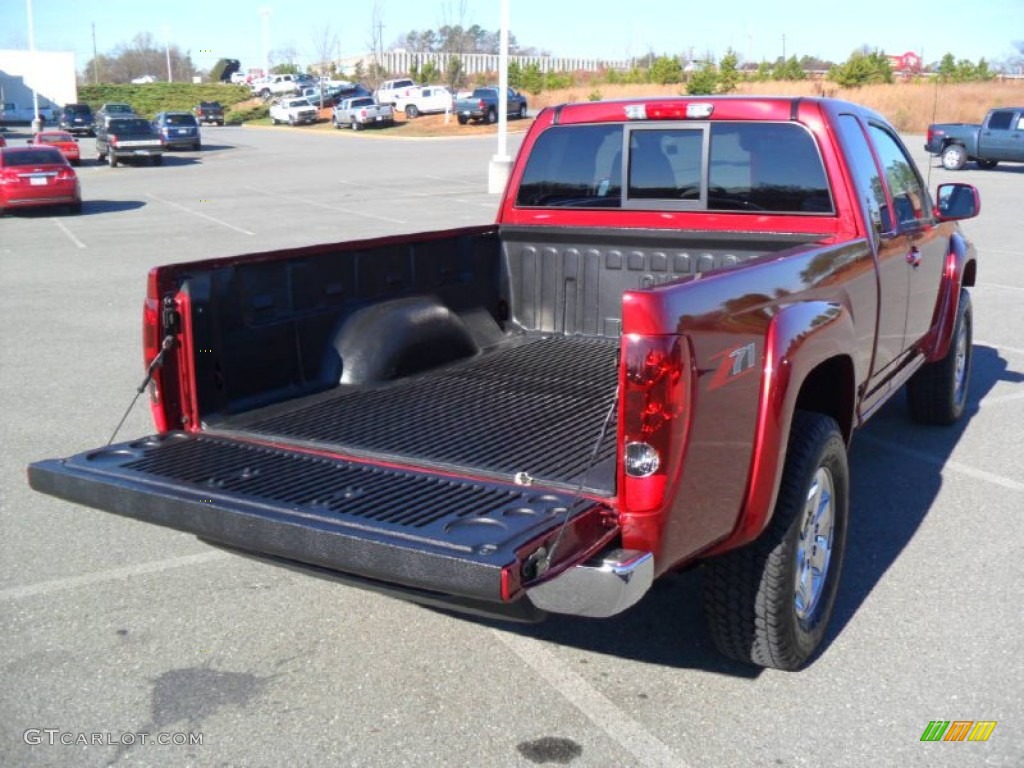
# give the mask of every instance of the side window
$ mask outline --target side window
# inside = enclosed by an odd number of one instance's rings
[[[1017,120],[1015,130],[1019,131],[1024,130],[1024,115],[1021,115]]]
[[[621,124],[568,126],[549,129],[539,136],[530,153],[520,186],[516,204],[523,207],[620,207],[622,188],[621,176],[623,135]]]
[[[892,201],[895,222],[902,227],[913,226],[930,217],[930,206],[927,194],[912,162],[896,139],[884,127],[877,125],[870,125],[871,136],[879,156]]]
[[[876,233],[892,230],[892,222],[889,216],[883,185],[866,137],[858,120],[853,115],[841,115],[838,122],[839,131],[842,137],[844,149],[857,191],[858,199]]]
[[[708,179],[709,187],[708,208],[718,210],[746,210],[797,213],[831,213],[833,208],[830,190],[823,163],[811,134],[800,125],[779,123],[712,123]]]
[[[1006,110],[1002,110],[993,113],[990,117],[988,127],[993,130],[1008,130],[1013,122],[1014,112]]]

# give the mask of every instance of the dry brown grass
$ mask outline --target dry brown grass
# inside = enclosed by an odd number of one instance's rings
[[[909,83],[869,86],[853,89],[842,89],[832,83],[823,81],[743,83],[736,92],[740,94],[795,96],[824,96],[852,101],[873,109],[888,118],[899,131],[910,133],[924,133],[931,122],[979,122],[990,108],[1001,106],[1018,106],[1024,103],[1024,81],[1012,81],[939,85],[933,82]],[[531,109],[566,102],[587,101],[595,91],[605,100],[643,96],[681,95],[681,86],[598,85],[545,92],[531,99]]]
[[[1000,106],[1018,106],[1024,103],[1024,81],[1015,81],[940,85],[930,82],[870,86],[854,89],[842,89],[826,81],[742,83],[736,92],[741,95],[820,96],[842,99],[862,104],[885,115],[900,132],[923,134],[931,122],[959,122],[978,123],[989,109]],[[588,85],[546,92],[528,98],[531,111],[557,104],[588,101],[593,93],[604,99],[615,99],[682,95],[680,85]],[[414,120],[405,120],[399,112],[395,127],[380,132],[381,136],[419,138],[484,135],[496,133],[497,127],[477,124],[460,126],[453,115],[446,124],[444,115],[422,116]],[[333,130],[330,120],[331,110],[321,111],[321,122],[305,130]],[[531,120],[509,120],[509,132],[523,132],[529,127]]]

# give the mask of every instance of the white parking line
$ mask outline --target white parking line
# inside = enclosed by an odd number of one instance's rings
[[[219,550],[213,550],[203,553],[150,562],[78,576],[41,582],[33,584],[0,590],[0,600],[16,600],[80,588],[106,582],[126,580],[133,577],[189,566],[198,565],[231,557],[229,553]]]
[[[947,470],[1013,491],[1024,492],[1024,483],[1019,481],[966,465],[959,462],[907,447],[903,445],[869,435],[859,433],[855,439],[862,440],[918,460],[943,470]]]
[[[1024,287],[987,283],[978,283],[973,287],[987,289],[998,289],[1019,292],[1024,292]]]
[[[974,346],[984,346],[993,348],[1000,352],[1007,352],[1019,355],[1024,355],[1024,349],[1020,348],[1012,347],[976,338],[972,341]]]
[[[645,767],[688,768],[688,764],[677,756],[672,749],[580,676],[567,667],[557,656],[546,649],[541,641],[498,630],[490,630],[496,638],[581,712],[603,732],[617,742]]]
[[[999,405],[1006,403],[1024,400],[1024,392],[996,397],[986,397],[978,403],[979,408],[984,408]]]
[[[53,221],[56,225],[78,248],[83,249],[88,247],[78,238],[57,218],[52,218],[51,221]]]
[[[408,223],[404,220],[367,213],[363,211],[321,202],[318,200],[272,192],[247,185],[246,189],[277,199],[298,202],[304,205],[322,208],[364,218],[404,225]]]
[[[243,234],[253,236],[255,233],[228,223],[224,221],[165,199],[151,193],[147,193],[147,196],[160,202],[195,216],[201,218]]]
[[[532,670],[542,677],[561,695],[606,734],[619,743],[644,766],[664,766],[668,768],[688,768],[688,764],[677,756],[668,745],[619,708],[606,696],[568,667],[557,656],[546,649],[541,641],[498,630],[490,630],[504,646],[513,652]]]

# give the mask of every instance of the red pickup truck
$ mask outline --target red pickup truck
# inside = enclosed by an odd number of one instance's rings
[[[837,100],[750,97],[647,99],[571,104],[543,110],[523,140],[495,224],[162,266],[151,270],[142,319],[155,435],[29,466],[32,487],[69,500],[195,534],[201,539],[266,561],[432,605],[529,621],[551,612],[605,618],[627,610],[665,573],[702,563],[706,611],[715,643],[729,656],[763,666],[797,670],[818,650],[836,597],[850,512],[847,448],[855,430],[906,383],[911,415],[918,421],[948,425],[964,415],[970,369],[975,250],[955,223],[979,213],[979,197],[969,184],[941,184],[933,199],[898,135],[880,115]]]

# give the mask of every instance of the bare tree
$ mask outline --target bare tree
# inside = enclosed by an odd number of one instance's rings
[[[370,42],[367,47],[372,51],[373,61],[368,76],[368,84],[372,89],[376,89],[386,72],[384,72],[381,62],[383,57],[383,9],[381,0],[375,0],[371,11]]]
[[[315,31],[313,38],[314,50],[316,61],[314,65],[321,77],[325,76],[332,71],[335,56],[338,46],[338,36],[332,29],[330,25],[326,24]]]

